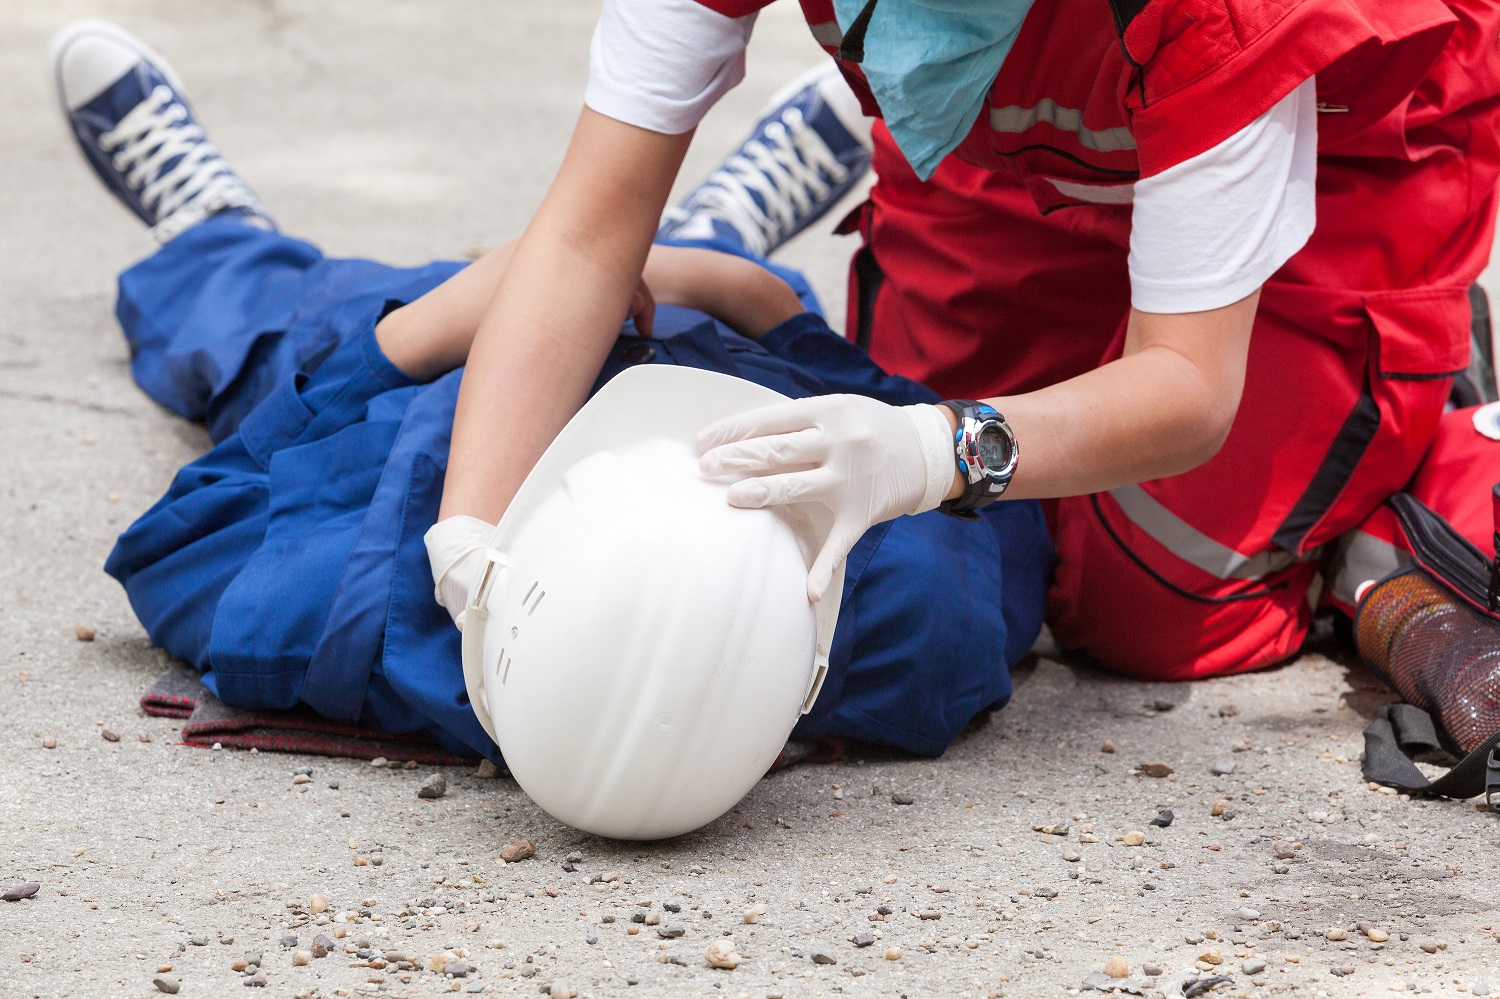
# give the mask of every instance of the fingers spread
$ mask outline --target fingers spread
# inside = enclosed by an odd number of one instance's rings
[[[705,453],[700,460],[700,469],[705,475],[714,476],[756,474],[771,471],[784,470],[794,466],[817,465],[827,456],[823,432],[816,427],[791,433],[762,437],[757,437],[719,446]]]
[[[822,501],[836,484],[832,477],[820,470],[754,477],[739,481],[728,487],[727,496],[730,505],[745,508],[758,508],[785,504]]]
[[[815,397],[776,404],[749,411],[708,424],[697,435],[696,444],[702,452],[727,443],[778,434],[789,434],[815,426],[818,412],[825,408],[828,397]]]

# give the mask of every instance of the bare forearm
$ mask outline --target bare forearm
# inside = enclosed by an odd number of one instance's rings
[[[515,250],[478,325],[459,394],[441,516],[465,515],[497,521],[540,454],[583,402],[629,310],[654,230],[688,137],[651,135],[586,111],[556,181]],[[633,154],[651,160],[636,171],[629,163]]]
[[[1031,393],[988,400],[1011,424],[1021,448],[1021,462],[1005,498],[1044,498],[1080,495],[1188,472],[1216,454],[1230,428],[1242,389],[1249,332],[1259,294],[1213,313],[1163,317],[1133,312],[1124,357],[1073,378]],[[963,486],[956,477],[950,497],[959,495]]]

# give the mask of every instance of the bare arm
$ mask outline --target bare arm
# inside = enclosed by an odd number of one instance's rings
[[[475,335],[459,393],[441,516],[468,515],[495,523],[542,451],[583,402],[635,298],[652,236],[691,135],[667,136],[621,123],[585,108],[557,176],[503,271]],[[382,342],[396,365],[402,366],[404,345]]]
[[[1259,292],[1215,311],[1172,315],[1131,311],[1123,357],[1091,371],[1032,393],[989,400],[1011,423],[1022,450],[1022,460],[1006,498],[1041,498],[1080,495],[1186,472],[1213,457],[1227,436],[1242,394],[1252,324],[1259,297]],[[949,499],[962,493],[962,486],[956,475]]]

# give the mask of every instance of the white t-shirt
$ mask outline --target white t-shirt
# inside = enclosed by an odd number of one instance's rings
[[[1067,193],[1106,203],[1133,202],[1129,265],[1133,307],[1145,312],[1176,313],[1204,311],[1229,305],[1252,293],[1304,245],[1315,227],[1316,87],[1310,78],[1259,118],[1214,148],[1133,185],[1093,188],[1056,182]],[[590,108],[611,118],[665,134],[680,134],[696,127],[711,106],[744,77],[744,54],[756,15],[728,18],[693,0],[606,0],[591,45],[591,66],[585,101]]]

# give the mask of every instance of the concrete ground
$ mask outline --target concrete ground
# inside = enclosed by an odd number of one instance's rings
[[[0,658],[0,889],[39,881],[35,898],[0,905],[0,996],[150,996],[159,975],[177,980],[183,996],[236,995],[244,980],[278,996],[475,993],[689,996],[1040,996],[1077,993],[1113,959],[1129,964],[1128,987],[1173,996],[1200,969],[1229,977],[1213,995],[1368,996],[1408,990],[1446,996],[1500,991],[1500,825],[1468,803],[1417,803],[1368,789],[1358,775],[1359,731],[1385,693],[1359,672],[1315,653],[1267,674],[1178,686],[1128,682],[1046,658],[1021,676],[1015,702],[933,762],[878,758],[793,770],[762,782],[730,816],[675,842],[625,845],[584,836],[542,815],[510,781],[449,770],[447,797],[427,802],[413,793],[428,771],[385,770],[350,761],[178,748],[173,721],[143,717],[136,699],[165,666],[100,566],[116,534],[160,495],[176,468],[206,448],[205,434],[153,407],[133,385],[111,312],[113,275],[149,249],[137,224],[106,197],[72,148],[47,84],[46,39],[75,16],[111,16],[175,60],[214,136],[288,228],[338,252],[409,262],[463,254],[519,231],[558,159],[582,90],[594,2],[484,4],[459,0],[57,0],[0,7],[0,101],[8,137],[0,152]],[[763,15],[748,81],[706,122],[685,177],[706,170],[776,84],[818,58],[790,3]],[[848,247],[824,228],[788,249],[785,259],[810,269],[837,314]],[[727,935],[745,960],[735,971],[708,968],[704,948]],[[530,838],[537,857],[501,867],[501,845]],[[335,953],[294,965],[323,933]],[[1163,779],[1140,775],[1137,765],[1162,760],[1176,771]],[[295,786],[292,771],[307,765],[315,779]],[[258,956],[260,979],[234,969]],[[1177,816],[1167,828],[1149,824],[1165,808]]]

